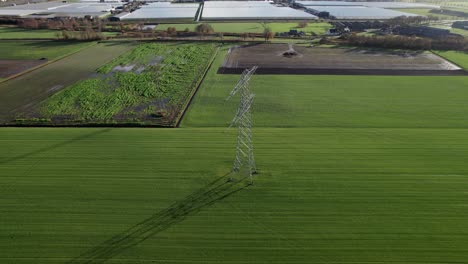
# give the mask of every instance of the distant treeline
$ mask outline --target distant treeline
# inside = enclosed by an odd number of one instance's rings
[[[355,34],[351,34],[342,37],[340,41],[341,44],[364,47],[373,47],[382,48],[399,49],[422,50],[429,50],[433,49],[442,50],[449,50],[468,51],[468,39],[457,37],[449,37],[437,39],[422,38],[418,37],[402,36],[391,35],[385,36],[363,36]]]

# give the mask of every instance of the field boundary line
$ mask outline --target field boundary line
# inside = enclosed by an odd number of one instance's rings
[[[6,82],[19,77],[23,75],[31,72],[41,68],[49,65],[60,60],[67,58],[79,52],[96,45],[99,43],[95,41],[95,42],[89,45],[72,52],[61,56],[45,63],[39,65],[35,67],[33,67],[24,71],[13,75],[8,77],[3,80],[0,81],[0,84],[2,84]]]
[[[185,105],[180,113],[177,118],[174,127],[177,128],[179,127],[181,122],[192,102],[195,96],[201,85],[205,79],[207,74],[211,68],[214,62],[218,55],[220,49],[219,45],[216,50],[213,54],[208,64],[203,73],[195,85],[188,99],[186,100]]]

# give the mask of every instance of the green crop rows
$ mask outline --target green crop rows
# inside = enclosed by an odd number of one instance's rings
[[[99,68],[95,77],[77,83],[50,98],[42,107],[42,114],[58,123],[62,119],[83,122],[142,122],[146,124],[156,124],[173,125],[175,119],[208,65],[211,57],[216,47],[214,44],[164,44],[149,43],[140,45],[134,49]]]

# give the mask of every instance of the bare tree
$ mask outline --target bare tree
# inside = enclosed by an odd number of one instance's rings
[[[201,35],[199,36],[204,36],[204,35],[213,33],[214,31],[213,27],[210,24],[204,23],[201,24],[197,25],[195,29],[195,33],[196,32]]]
[[[265,28],[263,34],[265,41],[268,41],[274,37],[274,35],[273,31],[269,28]]]
[[[298,22],[298,28],[304,28],[308,26],[308,22],[304,20],[305,21],[302,21]]]

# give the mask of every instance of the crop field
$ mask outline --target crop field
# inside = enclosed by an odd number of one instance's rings
[[[76,83],[51,97],[42,105],[42,112],[45,117],[52,119],[52,123],[69,122],[144,122],[144,124],[154,124],[168,126],[173,126],[204,73],[210,62],[216,48],[215,44],[184,44],[180,43],[164,44],[149,43],[140,45],[131,51],[98,68],[96,76]]]
[[[57,36],[57,32],[61,31],[44,29],[38,30],[34,30],[12,27],[0,27],[0,39],[11,39],[32,38],[39,39],[46,38],[44,39],[56,38]]]
[[[220,50],[179,129],[90,128],[0,128],[0,263],[30,264],[83,263],[198,263],[245,264],[249,263],[348,264],[465,263],[468,258],[468,213],[466,209],[468,176],[466,160],[468,154],[467,91],[468,78],[463,76],[331,76],[255,75],[251,83],[252,90],[256,95],[253,107],[254,124],[253,135],[256,161],[259,173],[250,187],[241,176],[229,174],[235,152],[236,130],[226,128],[235,113],[237,97],[224,101],[240,76],[216,74],[228,51],[227,47]],[[125,55],[98,69],[105,72],[116,65],[134,60]],[[451,54],[454,62],[464,60],[464,54]],[[235,181],[227,182],[227,177],[234,177]]]
[[[269,127],[343,127],[416,128],[420,127],[435,128],[468,128],[465,115],[468,109],[464,102],[468,94],[468,78],[460,76],[329,76],[280,75],[258,75],[252,80],[253,92],[257,94],[254,109],[254,126]],[[192,104],[191,109],[185,117],[182,126],[197,127],[227,126],[232,119],[232,114],[235,110],[236,103],[223,101],[238,79],[237,75],[216,74],[216,71],[210,71]],[[213,64],[212,69],[217,69],[224,61],[228,48],[225,48],[217,58],[216,64]]]
[[[234,151],[235,133],[224,128],[144,129],[33,129],[2,128],[0,132],[0,169],[1,211],[0,262],[5,263],[112,263],[352,263],[463,263],[468,256],[466,249],[468,238],[466,200],[468,140],[467,129],[387,128],[255,128],[254,133],[257,164],[260,171],[253,186],[246,187],[241,178],[232,183],[226,183]]]
[[[75,42],[53,41],[40,40],[36,41],[30,41],[26,40],[22,41],[10,40],[0,40],[0,50],[9,51],[0,53],[0,59],[22,60],[26,60],[39,59],[44,58],[50,60],[56,59],[79,50],[90,46],[91,45],[96,44],[91,42]]]
[[[467,74],[457,66],[429,52],[409,51],[392,51],[376,50],[357,48],[335,48],[307,47],[289,44],[259,44],[236,47],[230,50],[220,70],[223,73],[240,73],[245,69],[255,65],[259,66],[258,73],[266,74],[270,73],[291,74],[367,74],[412,75],[417,74],[427,75],[446,74],[450,75],[461,74]]]
[[[15,122],[15,118],[21,118],[32,115],[35,118],[34,114],[38,112],[38,107],[40,103],[51,95],[64,88],[80,80],[88,77],[94,73],[95,69],[135,46],[131,43],[115,45],[116,44],[111,42],[106,44],[84,43],[75,44],[82,48],[87,47],[79,52],[29,73],[8,81],[0,83],[0,123],[8,123]],[[11,53],[7,56],[19,58],[34,58],[47,57],[52,58],[65,55],[64,51],[72,52],[76,50],[77,46],[65,44],[67,48],[62,49],[60,45],[56,44],[52,45],[45,42],[40,44],[51,49],[37,49],[31,48],[27,49],[28,44],[23,44],[23,42],[17,42],[18,46],[22,47],[32,52],[20,52],[21,48],[11,48]],[[13,47],[12,43],[8,42],[8,46],[4,45],[4,47]],[[0,46],[5,43],[0,41]],[[63,53],[58,53],[60,49]]]
[[[6,78],[12,75],[17,74],[46,62],[46,60],[1,60],[0,58],[0,77]]]
[[[27,29],[15,27],[0,27],[0,40],[17,39],[56,39],[61,36],[61,30],[37,29]],[[101,32],[105,36],[114,36],[119,33],[113,32]]]
[[[298,23],[288,22],[281,23],[278,22],[266,23],[266,26],[270,28],[274,32],[287,32],[292,29],[303,31],[308,34],[312,33],[312,32],[318,35],[326,33],[328,29],[332,28],[331,24],[323,22],[312,22],[308,23],[306,27],[302,28],[298,28]],[[212,26],[215,32],[243,33],[263,33],[264,29],[264,25],[260,23],[239,22],[235,23],[231,22],[223,23],[208,23]],[[182,31],[187,28],[191,31],[194,31],[197,24],[162,24],[158,25],[157,29],[161,30],[165,30],[169,27],[174,27],[178,30]]]

